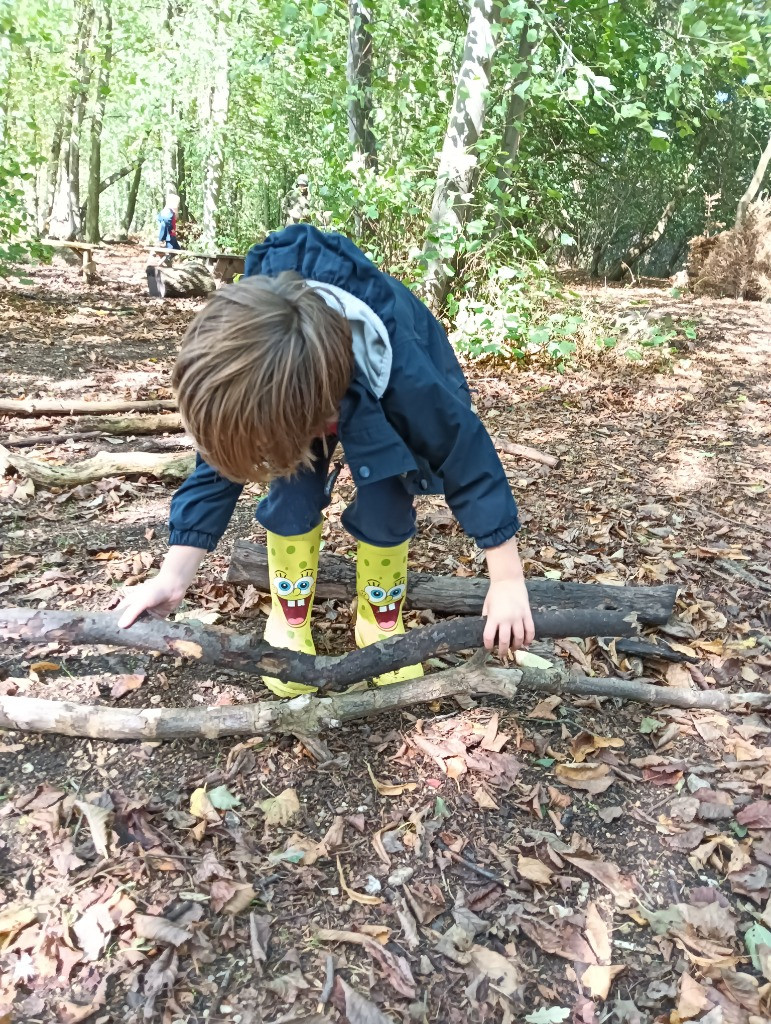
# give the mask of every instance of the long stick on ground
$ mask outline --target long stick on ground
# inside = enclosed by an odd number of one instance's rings
[[[122,476],[153,476],[165,481],[178,482],[190,475],[195,465],[195,455],[189,452],[177,453],[116,452],[103,451],[86,460],[68,465],[52,465],[19,455],[0,444],[0,474],[8,465],[39,486],[66,489],[109,477]]]
[[[0,638],[80,644],[107,644],[186,656],[253,675],[266,675],[286,681],[300,682],[329,689],[336,689],[426,660],[434,655],[481,647],[485,620],[479,618],[459,619],[432,624],[340,656],[316,656],[275,648],[251,636],[187,623],[175,623],[160,619],[142,618],[128,629],[118,628],[118,615],[107,613],[89,613],[11,608],[0,610]],[[537,636],[628,635],[636,632],[634,615],[603,611],[536,611],[534,615]]]
[[[592,608],[637,613],[641,623],[660,625],[666,623],[673,612],[678,588],[674,585],[634,587],[576,583],[534,578],[527,581],[530,600],[533,607],[571,610]],[[480,615],[490,582],[486,577],[469,578],[438,576],[409,571],[408,606],[415,608],[428,608],[439,613]],[[227,576],[229,582],[251,584],[269,593],[270,583],[266,546],[240,540],[235,545]],[[321,552],[316,597],[343,600],[354,597],[356,572],[355,564],[342,556]]]
[[[25,697],[0,696],[0,729],[115,740],[168,740],[186,738],[216,739],[224,736],[286,734],[312,736],[355,720],[453,696],[498,696],[512,701],[520,690],[561,694],[595,695],[659,706],[734,711],[771,707],[771,693],[729,693],[661,687],[642,682],[604,678],[570,677],[562,667],[551,670],[484,668],[468,664],[419,679],[356,692],[323,697],[304,695],[289,701],[266,701],[254,704],[207,707],[135,709],[78,704]]]
[[[91,415],[107,415],[136,412],[155,413],[167,410],[176,410],[176,402],[172,400],[128,401],[98,401],[34,399],[12,399],[0,398],[0,415],[21,417]]]

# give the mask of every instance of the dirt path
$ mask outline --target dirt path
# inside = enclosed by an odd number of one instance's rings
[[[753,1024],[770,1019],[771,738],[768,718],[644,709],[611,700],[524,699],[516,706],[428,707],[326,736],[333,757],[319,765],[297,740],[126,745],[16,734],[0,737],[0,1021],[75,1021],[394,1022],[528,1021],[532,1024],[696,1020]],[[559,643],[555,651],[579,671],[656,678],[664,685],[768,690],[770,678],[771,310],[758,305],[673,299],[666,290],[584,290],[583,300],[617,319],[631,314],[677,327],[677,357],[634,366],[614,355],[586,360],[577,372],[472,370],[479,409],[493,432],[562,456],[556,471],[505,458],[526,524],[521,540],[528,573],[568,580],[679,584],[678,616],[667,636],[692,663],[638,662],[592,641]],[[127,256],[105,267],[106,283],[88,288],[63,264],[34,273],[35,284],[0,293],[2,397],[165,398],[177,339],[197,304],[151,300],[142,295],[143,263]],[[106,608],[121,586],[144,579],[162,558],[170,488],[150,480],[109,480],[53,495],[10,475],[0,479],[0,603],[30,607]],[[8,645],[0,651],[0,692],[136,706],[228,704],[252,697],[228,672],[208,672],[190,662],[101,648]],[[253,590],[222,583],[233,538],[259,535],[252,517],[256,488],[251,489],[185,605],[232,629],[260,630],[266,600]],[[423,499],[412,565],[450,574],[480,573],[480,560],[438,500]],[[338,653],[353,646],[350,608],[326,601],[313,617],[318,650]],[[47,446],[41,429],[39,444],[24,453],[44,461],[76,461],[106,447],[98,438]],[[338,524],[351,485],[342,480],[324,528],[327,548],[347,553],[354,546]],[[35,434],[42,421],[4,420],[1,443]],[[110,448],[135,450],[148,441],[110,440]]]

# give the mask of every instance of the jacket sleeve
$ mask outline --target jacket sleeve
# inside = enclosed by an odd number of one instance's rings
[[[468,392],[451,381],[445,383],[417,341],[407,366],[392,381],[382,400],[385,414],[412,450],[424,458],[443,482],[447,502],[466,534],[474,538],[481,548],[498,547],[515,535],[520,526],[517,507],[502,465],[487,431],[470,406]]]
[[[244,486],[225,479],[197,454],[195,471],[178,487],[171,501],[169,544],[190,546],[212,551],[223,536]]]

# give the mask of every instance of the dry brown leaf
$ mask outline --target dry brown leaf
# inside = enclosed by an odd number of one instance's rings
[[[190,813],[195,817],[213,823],[219,823],[220,817],[217,811],[214,807],[209,799],[206,789],[202,787],[194,790],[190,799]]]
[[[511,961],[501,954],[484,946],[474,944],[469,951],[471,964],[482,974],[487,978],[492,989],[506,996],[514,996],[520,985],[520,978],[516,967]]]
[[[552,695],[540,701],[528,714],[527,718],[538,718],[553,721],[557,720],[553,712],[562,702],[562,698],[556,695]]]
[[[771,829],[771,801],[767,800],[760,800],[752,803],[743,808],[736,815],[736,820],[739,824],[752,829]]]
[[[323,929],[316,933],[316,938],[321,941],[349,943],[363,946],[378,963],[385,973],[389,982],[396,991],[407,998],[414,998],[416,991],[415,983],[407,960],[396,956],[369,936],[357,932],[333,929]]]
[[[413,792],[417,787],[417,783],[412,782],[400,784],[393,784],[380,782],[375,776],[369,764],[366,764],[367,770],[374,787],[381,796],[385,796],[394,797],[403,795],[406,792]]]
[[[562,922],[555,926],[539,920],[529,919],[521,919],[519,925],[524,934],[529,938],[545,952],[557,955],[571,961],[577,961],[587,964],[595,964],[596,957],[590,946],[574,925]]]
[[[479,807],[485,809],[498,810],[498,805],[483,785],[479,785],[472,794],[473,799],[475,800]]]
[[[451,779],[455,780],[468,772],[468,768],[464,758],[458,755],[447,758],[444,763],[447,776]]]
[[[355,990],[343,978],[339,977],[335,980],[342,992],[345,1002],[345,1016],[350,1024],[394,1024],[394,1018],[386,1014],[370,1000]]]
[[[698,1016],[711,1005],[704,988],[687,973],[681,974],[677,1008],[677,1013],[681,1021],[686,1021]]]
[[[111,688],[111,695],[114,699],[118,699],[128,693],[141,687],[145,680],[146,676],[143,672],[138,674],[126,674],[117,676]]]
[[[547,886],[551,884],[552,876],[553,872],[543,862],[536,858],[532,858],[524,856],[519,856],[517,863],[517,870],[521,877],[538,884]]]
[[[236,882],[234,894],[224,903],[222,910],[226,913],[234,916],[249,908],[256,896],[256,892],[251,884]]]
[[[93,962],[99,959],[113,932],[115,924],[106,905],[101,903],[96,903],[89,907],[84,913],[74,924],[72,929],[84,954],[84,959],[89,962]]]
[[[721,974],[720,982],[725,988],[729,996],[751,1014],[760,1014],[759,984],[757,979],[746,973],[723,970]]]
[[[547,786],[547,792],[551,803],[556,807],[563,809],[568,808],[572,803],[572,798],[567,794],[552,786]]]
[[[33,662],[29,667],[30,671],[38,673],[43,672],[50,672],[59,671],[61,667],[59,664],[47,661]]]
[[[265,816],[265,822],[266,826],[285,825],[300,811],[300,804],[296,791],[292,788],[287,788],[275,797],[270,797],[263,801],[259,805]]]
[[[386,945],[390,939],[393,930],[384,925],[376,924],[365,924],[359,924],[359,930],[363,933],[373,938],[382,945]]]
[[[102,807],[83,801],[75,801],[74,805],[84,816],[88,824],[95,850],[100,857],[108,857],[108,824],[111,818],[112,812]]]
[[[155,1002],[163,990],[171,992],[176,981],[178,970],[178,958],[174,946],[168,946],[150,966],[145,976],[144,983],[144,995],[146,1001],[144,1011],[144,1020],[150,1020],[154,1014]]]
[[[293,1004],[296,1000],[300,992],[311,988],[298,967],[287,974],[267,979],[263,979],[262,983],[267,990],[273,992],[286,1003]]]
[[[387,867],[391,866],[392,862],[383,842],[383,838],[388,834],[400,830],[401,826],[390,823],[385,826],[374,833],[372,837],[372,843],[376,853],[380,859]]]
[[[177,925],[163,917],[152,915],[136,914],[133,919],[134,930],[138,938],[142,938],[154,943],[161,943],[177,947],[193,938],[193,933]]]
[[[37,919],[37,912],[29,906],[11,906],[0,911],[0,947],[9,944],[17,934]]]
[[[636,901],[636,896],[630,880],[621,875],[617,866],[601,860],[594,860],[574,855],[562,854],[566,860],[598,881],[614,895],[620,907],[631,907]]]
[[[556,766],[555,773],[559,781],[573,788],[595,795],[605,792],[615,782],[615,776],[608,765],[588,762],[574,764],[560,764]]]
[[[359,892],[350,888],[346,883],[341,862],[339,856],[336,859],[340,883],[341,887],[347,896],[355,902],[360,904],[373,906],[382,904],[384,902],[382,897]]]
[[[606,964],[610,961],[612,953],[609,929],[594,902],[588,904],[586,912],[586,919],[585,934],[600,964]]]
[[[589,732],[584,731],[577,734],[571,742],[571,752],[575,762],[580,763],[585,761],[588,755],[601,749],[610,748],[619,748],[624,746],[624,741],[620,738],[600,736]]]
[[[581,976],[581,982],[592,998],[603,1000],[607,999],[609,994],[612,983],[616,976],[625,970],[625,965],[606,966],[602,965],[590,965]]]

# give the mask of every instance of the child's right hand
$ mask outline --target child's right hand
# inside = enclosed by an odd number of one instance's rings
[[[166,617],[178,607],[184,598],[186,587],[183,581],[160,573],[159,575],[143,583],[126,589],[117,610],[122,613],[118,623],[119,628],[126,628],[132,625],[142,612],[149,611],[160,617]]]
[[[166,617],[181,604],[186,592],[206,554],[205,550],[188,546],[176,545],[171,547],[165,557],[161,568],[157,576],[141,584],[126,589],[117,610],[122,613],[118,623],[120,628],[128,628],[145,611],[149,611],[159,616]]]

